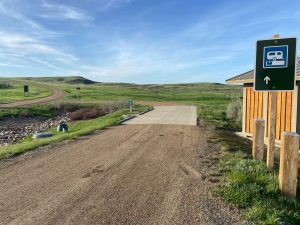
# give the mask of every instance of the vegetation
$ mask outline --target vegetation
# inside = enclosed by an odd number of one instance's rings
[[[228,106],[227,109],[226,114],[227,112],[227,118],[235,124],[236,124],[237,127],[241,128],[242,124],[242,110],[243,104],[241,98],[238,96],[234,96]]]
[[[4,109],[0,110],[0,120],[10,117],[32,117],[37,116],[44,117],[48,117],[48,118],[56,116],[63,113],[71,113],[80,110],[84,112],[84,110],[89,110],[93,108],[101,109],[101,110],[106,112],[105,114],[117,111],[118,110],[123,109],[127,107],[127,103],[123,101],[115,101],[105,102],[94,104],[75,101],[63,101],[59,102],[39,105],[26,106],[22,107],[18,107],[11,109]]]
[[[300,205],[298,201],[289,199],[280,194],[278,183],[278,167],[274,174],[269,173],[264,162],[261,162],[251,159],[250,151],[251,145],[245,143],[243,139],[238,137],[231,133],[224,131],[218,131],[218,140],[220,141],[223,151],[223,157],[216,165],[219,171],[223,173],[226,179],[226,183],[215,190],[215,194],[232,203],[243,210],[245,216],[248,220],[260,225],[300,224]]]
[[[75,84],[92,84],[97,83],[97,82],[87,79],[83,77],[77,76],[71,76],[67,77],[31,77],[26,77],[21,79],[26,80],[41,82],[45,82],[50,83],[48,82],[54,83],[58,83]]]
[[[25,152],[36,149],[38,147],[56,143],[69,139],[73,139],[81,136],[89,134],[96,130],[103,129],[103,128],[117,124],[123,114],[126,113],[126,110],[122,110],[105,116],[90,120],[87,120],[69,123],[69,132],[65,133],[61,132],[57,132],[55,128],[49,130],[55,134],[53,137],[42,139],[32,140],[32,137],[29,137],[15,144],[3,147],[0,147],[0,159],[6,158],[24,153]]]
[[[1,81],[0,84],[0,89],[3,89],[12,88],[12,85],[7,81]]]
[[[21,107],[10,109],[4,109],[0,110],[0,120],[11,117],[31,117],[36,116],[49,117],[53,117],[57,115],[58,113],[55,108],[54,105],[48,104],[44,104],[46,105],[37,105],[31,106]]]
[[[82,108],[75,111],[70,114],[71,121],[72,120],[74,121],[79,120],[83,120],[95,118],[106,115],[106,114],[114,112],[118,110],[124,109],[128,107],[127,106],[126,102],[112,102],[110,103],[103,104],[105,103],[103,103],[100,105],[88,108]]]
[[[30,83],[29,86],[29,94],[28,96],[24,96],[24,91],[23,87],[25,83],[20,81],[12,80],[13,79],[6,80],[0,79],[0,83],[3,82],[3,84],[7,87],[5,88],[0,88],[0,104],[13,102],[21,100],[26,100],[40,98],[49,96],[53,93],[52,92],[43,86],[41,86],[37,84]]]
[[[227,128],[232,127],[232,122],[226,116],[226,109],[228,104],[230,103],[232,94],[240,93],[242,89],[237,86],[230,86],[221,84],[203,83],[185,84],[163,85],[145,85],[123,84],[101,84],[87,85],[81,85],[80,96],[81,101],[117,100],[124,100],[133,99],[134,102],[139,100],[144,101],[169,101],[198,106],[198,116],[223,128]],[[75,85],[61,85],[60,87],[66,91],[68,99],[77,99],[77,90]]]
[[[27,80],[30,82],[47,82],[56,83],[56,86],[66,91],[67,95],[66,99],[69,101],[72,100],[77,100],[79,94],[81,102],[90,102],[109,101],[113,100],[120,101],[127,101],[132,98],[135,101],[168,101],[177,102],[183,104],[190,104],[198,107],[198,116],[209,122],[216,124],[218,127],[223,128],[238,129],[240,126],[227,117],[226,112],[227,107],[231,100],[231,96],[242,92],[242,88],[238,86],[232,86],[215,83],[201,83],[179,84],[153,85],[141,85],[121,83],[99,83],[80,77],[44,77],[40,78],[21,78]],[[80,90],[76,89],[80,86]]]
[[[53,137],[42,139],[32,140],[32,135],[14,144],[2,147],[0,147],[0,159],[6,158],[17,155],[21,154],[28,151],[33,150],[41,146],[46,146],[46,145],[58,143],[64,140],[77,138],[78,137],[89,134],[95,131],[111,126],[118,124],[124,114],[128,114],[130,110],[126,109],[122,109],[104,116],[101,116],[93,119],[83,120],[68,123],[69,128],[69,132],[65,133],[56,131],[56,127],[51,128],[49,131],[55,135]],[[133,109],[133,113],[137,113],[145,110],[149,107],[145,106],[137,106]],[[54,105],[46,105],[46,110],[50,109]]]

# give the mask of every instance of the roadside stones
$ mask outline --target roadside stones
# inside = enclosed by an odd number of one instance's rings
[[[61,123],[70,121],[69,114],[65,114],[53,118],[47,119],[38,117],[30,118],[11,118],[7,119],[4,121],[0,121],[0,146],[3,145],[8,145],[18,141],[23,138],[32,134],[37,133],[41,133],[56,125]]]

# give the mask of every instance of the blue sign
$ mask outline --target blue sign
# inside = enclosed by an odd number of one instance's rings
[[[283,45],[279,46],[268,46],[264,47],[264,61],[263,68],[286,68],[288,64],[288,45]]]

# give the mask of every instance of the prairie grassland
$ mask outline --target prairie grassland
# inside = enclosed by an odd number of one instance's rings
[[[8,84],[10,85],[6,88],[0,88],[0,104],[7,103],[15,102],[16,101],[33,99],[45,97],[49,96],[53,93],[52,92],[46,88],[35,83],[29,82],[31,83],[19,81],[17,81],[13,79],[0,79],[0,84]],[[24,97],[23,86],[25,84],[29,84],[29,96]]]
[[[68,99],[77,99],[77,92],[76,87],[80,86],[79,96],[82,101],[115,100],[123,100],[134,99],[132,100],[155,101],[167,102],[169,101],[194,105],[198,107],[198,116],[209,122],[212,122],[221,127],[228,127],[228,122],[226,118],[226,109],[233,96],[241,95],[243,89],[239,86],[233,86],[211,83],[195,83],[191,84],[180,84],[158,85],[146,85],[124,84],[103,84],[81,85],[60,85],[60,87],[66,91]]]

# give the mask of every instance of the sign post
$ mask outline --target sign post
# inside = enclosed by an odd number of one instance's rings
[[[131,99],[128,101],[128,105],[129,107],[130,113],[132,113],[133,101]]]
[[[79,95],[80,89],[80,87],[76,87],[77,96],[77,100],[81,99],[80,98],[80,93]]]
[[[293,91],[295,87],[296,53],[296,38],[279,38],[279,35],[274,35],[273,39],[257,41],[256,48],[255,75],[254,73],[254,87],[255,91],[266,91],[270,92],[270,112],[269,110],[270,122],[268,128],[268,139],[267,162],[267,166],[270,171],[273,171],[274,165],[275,140],[276,110],[276,96],[278,91]]]
[[[28,85],[24,85],[24,96],[29,96],[29,85],[27,84]]]

